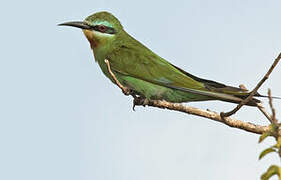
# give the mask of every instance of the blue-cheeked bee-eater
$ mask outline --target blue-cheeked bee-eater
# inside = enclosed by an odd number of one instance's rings
[[[84,34],[88,40],[93,51],[95,60],[97,61],[103,73],[114,83],[116,83],[113,79],[108,70],[105,59],[109,60],[112,72],[113,72],[120,83],[124,86],[128,88],[139,96],[145,98],[152,100],[165,100],[169,102],[184,102],[197,101],[218,100],[235,103],[239,103],[249,95],[249,91],[244,88],[233,87],[210,80],[200,78],[189,73],[170,63],[153,52],[126,32],[118,19],[110,13],[106,12],[99,12],[89,16],[83,21],[75,21],[58,24],[61,26],[70,26],[82,29]],[[260,101],[257,99],[253,98],[246,104],[250,106],[256,106]],[[257,93],[255,96],[265,97]]]

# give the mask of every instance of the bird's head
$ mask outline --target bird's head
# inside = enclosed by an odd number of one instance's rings
[[[70,26],[80,28],[82,29],[84,33],[91,45],[92,50],[93,49],[98,47],[103,46],[113,41],[118,34],[123,31],[123,28],[121,24],[118,19],[111,14],[107,12],[99,12],[89,16],[83,21],[75,21],[58,24],[61,26]]]

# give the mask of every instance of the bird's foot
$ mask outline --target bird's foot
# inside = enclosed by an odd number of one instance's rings
[[[148,99],[140,96],[141,97],[135,96],[134,95],[133,105],[133,109],[135,112],[135,106],[144,106],[144,108],[147,104],[148,106],[149,100]]]

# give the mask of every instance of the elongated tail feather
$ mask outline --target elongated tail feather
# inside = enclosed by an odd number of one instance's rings
[[[225,101],[239,104],[242,101],[248,97],[244,95],[239,97],[239,95],[234,96],[234,95],[222,93],[216,92],[207,91],[203,91],[192,89],[185,88],[179,87],[175,87],[171,86],[170,88],[171,88],[183,91],[190,93],[211,97],[215,99]],[[257,106],[257,103],[260,103],[261,101],[257,99],[253,98],[245,105],[253,106]]]
[[[259,94],[258,92],[255,96],[256,97],[269,98],[269,96]],[[274,97],[271,98],[276,99],[281,99],[281,97],[272,96]]]

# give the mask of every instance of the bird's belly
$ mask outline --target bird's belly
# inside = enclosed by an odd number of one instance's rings
[[[171,102],[179,102],[177,103],[183,102],[194,101],[211,100],[207,97],[185,92],[178,90],[173,89],[162,86],[157,85],[143,80],[128,76],[118,74],[117,77],[120,82],[121,83],[126,86],[137,92],[140,95],[152,100],[165,100]]]

